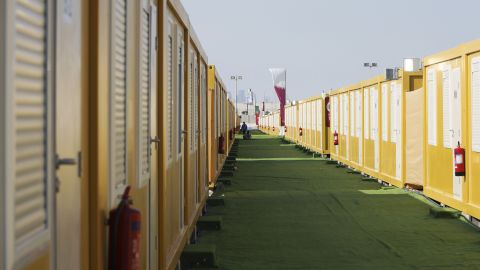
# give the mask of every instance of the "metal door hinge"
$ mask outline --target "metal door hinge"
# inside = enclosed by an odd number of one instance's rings
[[[77,169],[77,176],[80,178],[82,175],[82,152],[79,151],[77,155],[78,164]]]
[[[60,181],[58,177],[55,177],[55,178],[54,182],[55,180],[54,186],[55,184],[55,192],[58,193],[60,189]]]

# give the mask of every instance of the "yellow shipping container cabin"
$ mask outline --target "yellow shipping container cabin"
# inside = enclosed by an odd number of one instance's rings
[[[422,87],[422,72],[407,72],[399,71],[397,78],[387,80],[383,75],[343,88],[330,92],[331,108],[331,125],[329,143],[331,147],[331,157],[355,169],[389,183],[401,187],[405,185],[405,142],[406,138],[405,111],[405,93]],[[338,146],[333,145],[334,132],[338,132]]]
[[[271,126],[273,122],[272,118],[272,114],[268,114],[263,116],[264,122],[264,128],[263,132],[268,133],[266,134],[271,134],[272,130],[272,126]]]
[[[424,58],[424,107],[425,131],[424,135],[425,153],[425,182],[424,193],[428,196],[445,204],[465,212],[480,219],[480,165],[480,75],[480,41],[476,40],[428,57]],[[466,176],[454,176],[454,158],[453,151],[459,143],[466,151]]]
[[[295,102],[285,106],[285,125],[286,131],[285,138],[290,141],[296,143],[298,140],[299,134],[298,117],[298,104],[299,103]]]
[[[209,183],[211,186],[215,184],[228,154],[229,148],[232,145],[228,141],[229,134],[228,133],[229,128],[228,113],[230,110],[229,106],[233,106],[231,102],[228,99],[226,88],[215,66],[210,64],[208,74],[208,135],[209,149],[208,147],[209,179]]]
[[[208,62],[206,55],[179,0],[39,1],[4,0],[0,6],[0,71],[0,128],[6,132],[0,132],[0,177],[7,180],[0,183],[0,245],[0,269],[107,269],[109,244],[109,212],[117,206],[126,187],[130,185],[132,205],[141,212],[139,256],[140,269],[173,269],[177,267],[182,250],[189,242],[208,195],[207,183],[215,178],[208,175],[207,157],[219,135],[234,127],[234,120],[228,121],[233,104],[228,102],[224,87],[207,90]],[[222,165],[224,157],[219,155],[215,171]]]
[[[271,130],[270,123],[270,117],[272,116],[268,115],[264,115],[266,116],[263,116],[265,124],[264,122],[264,132],[268,134],[270,133],[270,128]]]
[[[305,147],[307,146],[308,135],[307,132],[307,120],[310,116],[307,112],[307,103],[304,101],[300,101],[298,102],[299,110],[299,135],[301,132],[301,136],[299,138],[299,144]]]
[[[263,132],[270,135],[279,135],[280,133],[281,128],[280,121],[280,115],[279,111],[275,111],[277,112],[271,112],[270,114],[261,116],[259,119],[259,130]]]
[[[311,150],[320,154],[328,154],[327,126],[328,120],[328,116],[325,103],[326,94],[322,94],[322,95],[310,98],[299,102],[299,123],[303,123],[302,130],[302,136],[301,140],[303,146]]]
[[[274,135],[279,135],[280,131],[280,112],[278,111],[274,112],[273,112],[270,119],[271,121],[271,127],[272,125],[271,134]]]

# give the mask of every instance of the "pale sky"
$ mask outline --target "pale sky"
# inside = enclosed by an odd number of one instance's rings
[[[244,76],[244,80],[239,82],[239,89],[252,89],[257,95],[259,101],[263,100],[264,94],[277,101],[268,69],[272,67],[283,67],[287,69],[287,98],[293,100],[302,99],[369,78],[377,74],[383,74],[386,67],[401,67],[404,58],[415,57],[421,58],[480,37],[480,0],[402,0],[398,1],[378,0],[181,0],[189,14],[190,19],[209,58],[210,65],[215,63],[233,98],[235,94],[235,84],[230,79],[230,75],[239,74]],[[363,62],[378,62],[379,68],[373,71],[363,67]]]

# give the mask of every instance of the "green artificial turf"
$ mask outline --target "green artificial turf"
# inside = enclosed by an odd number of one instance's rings
[[[215,244],[220,269],[403,269],[480,269],[480,236],[477,230],[468,224],[457,219],[440,219],[432,217],[429,212],[431,206],[400,189],[381,188],[378,183],[363,180],[361,175],[349,174],[345,168],[337,168],[321,159],[316,159],[294,147],[285,147],[280,138],[272,136],[254,134],[252,141],[239,140],[238,169],[232,179],[232,185],[225,189],[225,206],[209,208],[209,215],[223,216],[222,231],[204,232],[200,239],[200,244]]]

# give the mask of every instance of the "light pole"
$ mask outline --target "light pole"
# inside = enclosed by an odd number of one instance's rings
[[[238,80],[243,80],[243,76],[239,75],[232,75],[231,78],[231,80],[235,80],[235,102],[236,116],[237,119],[238,115],[238,101],[237,103],[238,97],[237,93],[238,85]]]
[[[367,67],[371,69],[371,68],[375,68],[378,67],[378,63],[374,62],[370,63],[365,62],[367,63],[364,63],[364,67]]]

